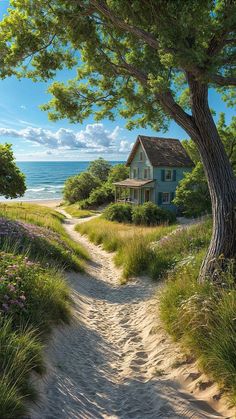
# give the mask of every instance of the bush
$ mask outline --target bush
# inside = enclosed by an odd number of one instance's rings
[[[94,176],[89,172],[84,172],[80,174],[75,176],[70,177],[66,180],[64,188],[64,199],[70,203],[74,203],[81,200],[88,198],[93,189],[97,188],[100,183],[99,179]]]
[[[105,183],[105,184],[100,187],[99,187],[92,191],[87,201],[86,202],[88,206],[88,208],[91,207],[95,207],[112,202],[114,199],[114,191],[112,187],[112,186],[107,183]]]
[[[151,202],[147,202],[142,205],[137,206],[133,208],[132,213],[132,221],[137,225],[147,225],[147,226],[160,224],[164,222],[174,222],[176,219],[175,214],[170,211],[160,208],[158,206]]]
[[[101,157],[93,161],[89,164],[88,170],[94,177],[99,179],[101,182],[105,182],[107,179],[112,166],[111,165],[110,163]]]
[[[118,182],[123,180],[129,177],[129,167],[122,163],[121,163],[112,167],[109,173],[108,177],[108,181],[111,185],[114,182]]]
[[[113,203],[108,206],[105,210],[103,215],[106,219],[110,221],[125,222],[130,223],[132,220],[132,208],[130,204],[117,203]]]

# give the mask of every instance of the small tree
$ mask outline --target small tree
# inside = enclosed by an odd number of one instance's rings
[[[92,174],[88,172],[83,172],[83,173],[71,177],[66,180],[64,188],[64,199],[70,203],[74,203],[81,200],[88,198],[92,190],[93,190],[99,185],[99,181]]]
[[[88,171],[94,176],[100,180],[100,181],[105,182],[107,179],[112,166],[111,165],[110,163],[101,157],[91,162],[88,168]]]
[[[129,168],[124,164],[120,163],[112,167],[109,173],[108,178],[108,182],[111,183],[121,181],[129,177]]]
[[[211,212],[211,203],[209,191],[205,175],[202,164],[199,162],[195,167],[190,173],[186,173],[184,178],[182,179],[177,188],[175,198],[173,202],[181,209],[185,215],[190,216],[199,216],[205,213]]]
[[[0,194],[6,198],[15,198],[23,196],[26,190],[25,177],[21,172],[17,166],[15,162],[14,156],[10,144],[6,144],[4,145],[0,144]]]

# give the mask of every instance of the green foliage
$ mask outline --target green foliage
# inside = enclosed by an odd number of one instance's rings
[[[196,166],[191,173],[186,173],[184,178],[180,182],[176,191],[176,196],[173,203],[178,206],[186,216],[197,216],[211,212],[211,201],[207,182],[202,163],[200,161],[200,156],[196,146],[192,140],[185,140],[182,142],[189,155],[196,165]],[[227,126],[225,122],[225,114],[221,113],[217,124],[217,128],[234,171],[236,172],[236,117],[232,117],[231,123]]]
[[[64,216],[48,208],[32,204],[14,203],[9,204],[0,204],[0,227],[2,233],[0,239],[0,249],[7,250],[15,253],[28,254],[33,260],[37,260],[50,265],[79,271],[83,270],[83,259],[88,259],[88,255],[84,248],[80,245],[71,240],[63,228],[62,223]]]
[[[0,144],[0,195],[2,195],[6,198],[15,198],[23,196],[26,190],[25,180],[25,176],[21,173],[19,169],[16,165],[13,153],[11,147],[11,145],[7,144]]]
[[[100,183],[98,179],[93,176],[90,172],[82,172],[81,174],[73,176],[67,179],[65,183],[64,190],[64,199],[70,203],[72,204],[81,200],[87,199],[89,196],[92,190],[94,190]]]
[[[86,218],[91,216],[94,215],[94,212],[89,210],[83,209],[82,210],[80,204],[77,203],[69,205],[63,207],[64,210],[73,217],[80,218]]]
[[[101,186],[93,190],[87,200],[87,206],[92,208],[97,207],[101,205],[107,204],[113,201],[114,199],[114,190],[112,186],[107,182]]]
[[[128,223],[132,221],[132,207],[130,204],[116,203],[111,203],[105,210],[103,214],[104,218],[105,218],[110,221],[124,222]]]
[[[0,324],[0,374],[0,418],[9,419],[21,417],[26,413],[25,401],[35,398],[34,389],[28,383],[30,374],[34,371],[41,373],[44,371],[44,367],[42,357],[42,345],[39,340],[37,333],[30,328],[22,327],[16,331],[13,323],[13,319],[0,318]]]
[[[199,216],[211,212],[211,203],[209,191],[207,183],[202,164],[199,162],[195,167],[190,173],[186,173],[184,177],[180,182],[176,190],[176,194],[173,203],[182,210],[183,213],[187,216]]]
[[[112,167],[109,173],[108,178],[108,182],[112,184],[114,182],[118,182],[123,180],[129,177],[129,167],[122,163],[121,163]]]
[[[199,270],[205,253],[201,251],[190,259],[188,259],[183,263],[175,271],[170,273],[167,283],[162,290],[161,299],[161,316],[167,330],[175,339],[180,341],[187,351],[194,355],[205,372],[223,387],[229,394],[234,405],[236,401],[236,361],[235,357],[236,345],[235,317],[236,303],[236,291],[233,285],[234,280],[230,265],[227,272],[223,274],[222,283],[224,283],[224,288],[217,288],[209,282],[200,285],[197,279]]]
[[[108,178],[111,167],[112,167],[110,163],[101,157],[91,162],[90,163],[88,169],[88,170],[94,177],[99,179],[101,182],[105,182]]]
[[[147,202],[142,205],[140,205],[133,207],[132,212],[132,220],[134,224],[141,225],[156,225],[160,224],[164,222],[174,222],[176,221],[176,217],[174,213],[165,209],[163,209],[151,202]]]
[[[70,304],[69,289],[60,274],[56,271],[41,267],[40,264],[31,262],[27,257],[0,252],[0,274],[1,278],[0,297],[0,417],[10,419],[20,417],[26,412],[26,400],[36,398],[35,388],[29,383],[30,375],[32,371],[42,374],[45,369],[42,358],[42,345],[41,340],[43,335],[50,330],[52,325],[70,321]]]

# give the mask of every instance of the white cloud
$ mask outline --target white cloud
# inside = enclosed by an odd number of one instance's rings
[[[24,105],[22,105],[19,107],[23,110],[26,110],[28,108]]]
[[[105,153],[116,152],[125,153],[129,151],[129,142],[123,139],[119,140],[121,128],[118,126],[111,130],[107,130],[102,123],[95,123],[93,124],[89,124],[82,130],[78,131],[74,131],[70,129],[61,128],[56,131],[29,126],[22,129],[0,128],[0,137],[20,138],[35,145],[40,145],[50,150],[82,150],[86,153]]]

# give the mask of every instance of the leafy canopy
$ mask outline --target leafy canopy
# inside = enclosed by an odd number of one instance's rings
[[[72,204],[78,201],[88,198],[92,190],[94,190],[100,183],[101,182],[90,173],[88,172],[82,172],[81,174],[73,176],[67,179],[65,183],[64,190],[64,199],[70,203]]]
[[[176,195],[174,202],[178,207],[182,208],[184,214],[188,216],[199,216],[205,213],[211,212],[211,203],[209,191],[206,178],[200,158],[200,156],[197,150],[196,146],[192,140],[184,140],[183,144],[186,150],[196,165],[192,172],[186,174],[179,184],[176,191]],[[227,126],[225,121],[225,117],[224,113],[221,113],[217,124],[218,132],[219,132],[226,151],[234,171],[236,174],[236,117],[232,117],[231,123]]]
[[[81,122],[92,113],[98,120],[106,117],[114,119],[117,111],[124,117],[129,119],[128,127],[138,126],[144,127],[149,125],[156,129],[166,129],[170,118],[174,118],[190,135],[197,132],[194,122],[195,116],[187,113],[191,105],[189,90],[191,86],[189,80],[193,79],[217,88],[224,88],[224,95],[227,96],[226,88],[236,85],[235,61],[236,55],[235,49],[236,5],[235,1],[225,0],[172,1],[158,0],[145,1],[141,0],[79,0],[12,0],[9,13],[0,24],[0,76],[5,77],[12,74],[45,80],[54,76],[59,68],[77,66],[77,76],[66,84],[56,81],[50,86],[49,91],[53,96],[52,100],[42,108],[49,111],[49,117],[54,120],[66,117],[73,122]],[[228,96],[232,104],[233,94],[229,89]]]
[[[89,164],[88,170],[90,173],[101,181],[103,182],[107,180],[108,176],[112,166],[110,163],[101,157],[93,161]]]
[[[6,198],[15,198],[23,196],[26,190],[25,180],[25,176],[21,173],[15,162],[14,156],[10,144],[0,144],[0,194]]]

